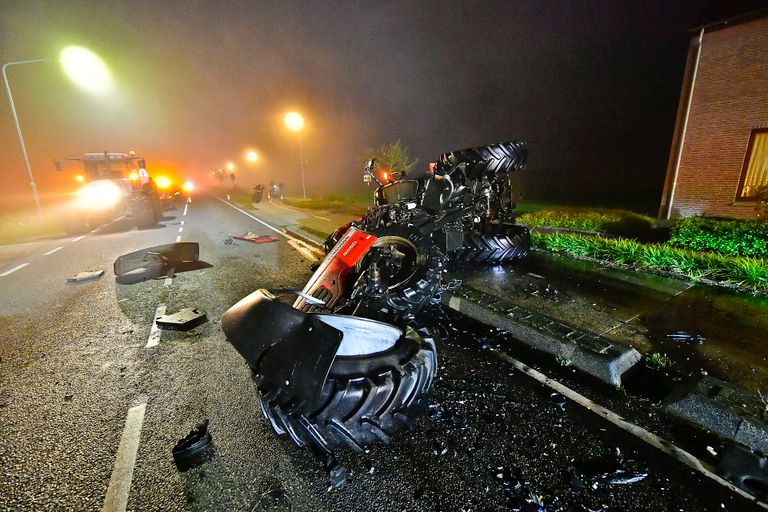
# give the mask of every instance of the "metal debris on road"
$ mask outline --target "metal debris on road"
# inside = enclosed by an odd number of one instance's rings
[[[251,512],[291,512],[294,510],[291,497],[280,487],[273,487],[262,495],[257,503],[252,507]]]
[[[208,430],[209,420],[207,419],[200,423],[183,438],[179,440],[172,450],[174,461],[178,469],[183,472],[199,465],[208,460],[212,446],[212,437]]]
[[[161,315],[156,318],[156,323],[159,328],[165,330],[188,331],[208,321],[206,312],[198,308],[186,308],[169,315]]]
[[[683,331],[679,331],[665,335],[667,338],[672,341],[684,343],[689,343],[698,345],[702,345],[706,339],[704,336],[698,334],[694,334]]]
[[[104,274],[104,270],[98,270],[96,271],[87,271],[81,272],[72,277],[66,279],[68,283],[80,282],[90,280],[94,280],[100,278]]]
[[[249,232],[239,235],[227,234],[233,239],[238,239],[247,241],[255,243],[265,243],[279,241],[278,237],[271,235],[261,235],[259,236],[249,231]]]

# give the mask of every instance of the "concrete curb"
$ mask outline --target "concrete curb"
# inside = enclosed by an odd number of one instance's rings
[[[709,376],[694,377],[669,395],[662,403],[662,410],[667,414],[699,429],[713,433],[722,438],[730,440],[768,455],[768,424],[764,419],[766,405],[762,397],[743,388]]]
[[[294,226],[288,226],[283,228],[283,232],[312,246],[324,252],[324,246],[323,248],[324,240],[320,239],[316,236],[298,228]]]
[[[634,348],[621,345],[599,335],[570,326],[548,316],[511,304],[492,296],[466,288],[442,293],[441,302],[454,310],[481,322],[510,332],[516,339],[536,349],[568,360],[575,368],[608,384],[616,386],[621,385],[622,375],[640,361],[642,356]]]

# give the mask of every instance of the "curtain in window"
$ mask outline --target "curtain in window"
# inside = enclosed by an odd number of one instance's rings
[[[754,133],[752,147],[741,196],[743,198],[755,197],[758,186],[764,185],[768,185],[768,132]]]

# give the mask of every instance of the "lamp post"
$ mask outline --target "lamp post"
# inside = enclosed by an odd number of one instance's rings
[[[93,93],[102,93],[106,91],[111,83],[111,77],[108,70],[102,61],[93,53],[83,47],[66,47],[61,53],[59,61],[66,74],[78,85]],[[44,58],[10,62],[6,63],[2,66],[2,74],[5,87],[15,128],[19,142],[26,171],[29,179],[38,215],[42,214],[42,210],[36,183],[31,168],[12,93],[7,75],[7,68],[11,66],[56,61],[56,59]]]
[[[10,108],[21,150],[24,164],[28,176],[38,215],[42,215],[42,210],[35,180],[32,172],[27,153],[24,140],[14,102],[6,71],[9,66],[45,62],[51,59],[34,59],[30,60],[11,62],[7,63],[2,66],[2,73],[5,87],[8,97]]]
[[[284,123],[288,129],[297,133],[299,146],[301,176],[302,182],[303,198],[307,199],[304,174],[304,163],[301,136],[301,132],[304,126],[304,119],[298,112],[289,112],[284,117]]]

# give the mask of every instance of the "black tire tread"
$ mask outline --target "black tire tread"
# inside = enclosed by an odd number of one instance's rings
[[[285,405],[269,399],[270,394],[263,386],[259,386],[262,411],[276,435],[288,434],[293,442],[301,447],[312,444],[326,451],[344,447],[359,453],[368,445],[377,442],[388,443],[394,434],[414,428],[417,418],[427,411],[426,397],[430,391],[436,368],[436,355],[433,344],[422,342],[418,352],[405,360],[400,367],[386,366],[369,375],[347,377],[334,374],[333,370],[324,384],[322,405],[310,414],[290,413]]]
[[[444,168],[451,168],[463,163],[467,165],[466,171],[468,175],[477,176],[485,174],[504,173],[522,169],[525,165],[528,153],[527,143],[521,140],[513,140],[513,141],[459,150],[442,154],[438,164]]]
[[[470,233],[465,236],[463,248],[451,254],[451,263],[468,263],[481,265],[516,262],[525,259],[530,249],[530,234],[527,229],[517,226],[521,229],[510,230],[506,233],[486,234]]]

